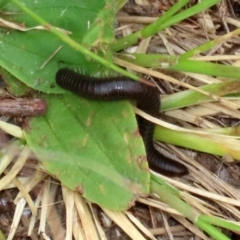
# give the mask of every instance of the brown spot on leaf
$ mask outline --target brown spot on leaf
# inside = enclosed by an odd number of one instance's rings
[[[142,156],[138,156],[136,160],[137,163],[141,170],[146,171],[148,171],[149,167],[148,169],[147,159],[146,155],[140,155]]]
[[[128,118],[129,114],[128,111],[124,110],[121,112],[123,117],[126,118]]]
[[[81,143],[81,147],[86,147],[89,139],[89,134],[86,134],[86,135],[83,139]]]
[[[95,116],[95,115],[98,113],[94,112],[87,118],[86,126],[88,127],[91,126],[92,122],[92,120]]]
[[[126,144],[130,143],[129,142],[129,136],[126,132],[123,136],[123,138]]]
[[[132,136],[137,138],[141,136],[138,128],[131,134]]]
[[[84,189],[82,185],[78,185],[75,189],[75,191],[81,194],[85,193],[84,192]]]
[[[145,194],[140,194],[142,195],[138,194],[143,191],[141,191],[142,187],[141,185],[131,181],[132,180],[126,180],[127,182],[128,189],[132,189],[130,190],[134,193],[133,197],[129,203],[127,207],[127,209],[128,209],[135,205],[136,200],[138,200],[140,196],[145,196],[149,193],[146,192]]]
[[[99,186],[99,190],[103,193],[101,194],[106,194],[105,186],[102,184],[100,184]]]

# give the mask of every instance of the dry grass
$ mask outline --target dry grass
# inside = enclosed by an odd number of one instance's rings
[[[209,239],[206,235],[174,209],[170,208],[154,195],[139,199],[136,207],[124,212],[115,212],[97,207],[84,199],[78,194],[66,188],[45,173],[40,163],[34,159],[28,147],[19,148],[14,144],[10,144],[2,149],[2,156],[0,164],[1,173],[5,173],[0,182],[0,190],[14,206],[11,216],[0,218],[2,229],[8,235],[8,239],[22,239],[28,235],[32,239],[88,239],[128,239],[128,237],[132,239],[156,239],[155,235],[166,236],[170,239],[189,239],[193,237],[197,239]],[[172,155],[182,159],[188,166],[191,174],[180,179],[174,179],[162,176],[164,180],[181,191],[182,198],[201,213],[209,215],[219,216],[230,221],[240,222],[240,194],[239,190],[240,180],[239,167],[222,163],[226,160],[232,161],[226,156],[224,160],[218,157],[212,156],[205,157],[204,163],[208,157],[212,161],[217,159],[218,163],[212,172],[210,167],[205,168],[196,160],[199,153],[165,145],[164,148]],[[152,52],[163,53],[173,55],[181,54],[211,39],[215,39],[234,27],[239,27],[240,22],[231,16],[222,17],[222,11],[207,11],[195,17],[168,29],[155,36],[142,40],[139,45],[127,50],[141,53]],[[170,111],[165,114],[170,118],[174,120],[175,126],[179,125],[192,131],[191,123],[197,125],[201,128],[216,128],[224,126],[231,126],[232,121],[222,121],[226,119],[235,119],[235,125],[240,120],[239,99],[231,100],[221,99],[221,104],[217,101],[179,110]],[[199,86],[210,83],[220,82],[222,80],[198,74],[185,73],[169,75],[127,63],[122,60],[115,58],[115,63],[132,70],[154,77],[163,79],[162,86],[167,93],[179,91],[183,88],[195,89]],[[202,61],[220,61],[224,64],[239,66],[239,51],[238,47],[239,37],[235,37],[211,50],[205,57],[195,57]],[[128,16],[124,10],[118,17],[119,27],[116,31],[116,35],[127,35],[147,24],[156,20],[155,17]],[[0,122],[0,127],[17,138],[23,138],[22,129],[15,126]],[[231,183],[230,179],[238,181],[235,187]],[[223,30],[216,30],[223,25]],[[215,100],[219,100],[218,96]]]

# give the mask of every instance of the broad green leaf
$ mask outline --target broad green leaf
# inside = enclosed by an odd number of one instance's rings
[[[145,152],[142,146],[142,140],[139,134],[136,126],[135,117],[130,105],[117,102],[112,102],[108,103],[104,102],[89,101],[80,98],[72,94],[67,94],[63,96],[48,96],[46,100],[48,105],[48,111],[44,116],[31,119],[25,132],[25,137],[29,145],[41,160],[48,172],[56,177],[71,189],[79,191],[85,197],[89,200],[109,209],[120,210],[127,209],[139,195],[147,194],[149,190],[149,176]],[[115,115],[117,110],[120,115]]]
[[[105,69],[98,64],[91,62],[87,58],[76,51],[46,30],[32,30],[25,32],[18,31],[6,28],[1,28],[0,35],[0,44],[1,50],[0,65],[10,73],[30,87],[46,93],[64,93],[59,87],[51,88],[51,84],[55,83],[55,73],[61,66],[66,65],[77,69],[86,74],[96,74],[100,75]],[[89,36],[88,40],[92,42],[97,42],[93,37],[99,37],[98,35],[90,36],[86,34],[92,23],[94,25],[98,18],[98,12],[102,12],[105,6],[105,1],[96,0],[92,1],[83,0],[79,1],[71,0],[45,1],[47,0],[35,1],[24,0],[20,1],[27,6],[54,26],[72,32],[71,38],[80,43],[85,36]],[[18,9],[11,1],[5,1],[0,3],[1,12],[0,17],[7,21],[22,24],[27,28],[36,27],[38,23]],[[113,27],[109,24],[103,27],[111,29],[112,33],[102,37],[98,41],[109,42],[113,36]],[[111,10],[112,15],[109,15],[107,21],[113,21],[114,11]],[[13,14],[3,14],[10,11]],[[54,52],[62,47],[55,55]],[[103,37],[108,38],[105,41]],[[54,55],[51,59],[51,55]],[[45,63],[46,65],[42,67]]]
[[[57,178],[66,186],[81,193],[89,200],[107,208],[117,210],[127,209],[138,196],[149,192],[149,174],[142,140],[138,132],[135,117],[128,102],[108,103],[99,103],[85,100],[71,94],[67,94],[63,96],[53,95],[41,95],[47,100],[48,110],[46,115],[30,120],[25,133],[28,144],[40,159],[48,172]],[[91,61],[56,38],[50,33],[44,30],[32,30],[24,33],[2,28],[0,34],[1,47],[4,49],[0,57],[0,65],[28,86],[46,93],[67,93],[55,85],[54,89],[51,84],[55,82],[55,73],[63,64],[90,75],[104,75],[105,68]],[[111,15],[104,13],[105,1],[77,1],[71,0],[67,2],[62,0],[54,2],[44,1],[30,1],[21,1],[37,14],[53,25],[72,32],[71,37],[91,49],[96,50],[101,46],[102,54],[106,53],[108,44],[113,36],[113,9],[108,7],[112,11]],[[7,18],[5,14],[3,19],[19,23],[24,22],[26,27],[34,27],[38,24],[20,11],[21,14],[14,14]],[[1,4],[2,12],[7,11],[18,13],[19,9],[7,1]],[[59,46],[63,46],[59,51],[42,69],[40,68]],[[99,18],[107,24],[98,25]],[[111,60],[111,52],[104,57]],[[107,4],[112,1],[106,0]],[[103,28],[107,28],[106,33]]]

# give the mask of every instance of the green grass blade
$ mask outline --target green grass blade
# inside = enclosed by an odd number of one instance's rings
[[[194,128],[193,130],[199,131],[200,130],[205,132],[214,133],[222,135],[231,136],[239,136],[240,130],[240,126],[236,126],[236,127],[214,128],[206,128],[202,129],[204,128],[198,129],[200,128]]]
[[[157,183],[161,185],[173,193],[177,195],[180,195],[180,191],[169,184],[167,183],[159,177],[155,176],[154,174],[150,173],[151,175],[151,180],[152,180]]]
[[[221,156],[225,156],[230,155],[235,159],[240,160],[240,153],[239,148],[240,144],[240,140],[229,138],[225,138],[220,135],[206,134],[201,134],[197,132],[195,133],[183,132],[170,129],[160,126],[156,126],[154,136],[156,140],[175,145],[192,149],[204,152]]]
[[[227,41],[228,39],[233,37],[239,34],[240,34],[240,28],[234,31],[216,39],[209,41],[208,42],[189,51],[182,55],[181,54],[180,61],[182,61],[194,56],[195,55],[205,52],[211,49],[215,46]]]
[[[130,46],[136,43],[139,39],[146,38],[155,34],[161,31],[166,28],[171,26],[187,18],[207,9],[212,6],[221,1],[219,0],[204,0],[192,7],[181,12],[180,13],[173,16],[173,14],[177,12],[179,10],[190,1],[184,0],[180,0],[175,4],[174,4],[172,8],[171,8],[161,17],[155,22],[147,26],[141,30],[128,36],[118,40],[114,43],[112,47],[113,51],[118,51],[122,49]]]
[[[157,193],[163,202],[164,202],[171,207],[175,209],[179,212],[185,217],[187,218],[198,226],[198,227],[206,232],[212,237],[217,240],[230,240],[227,236],[222,233],[216,228],[210,224],[206,222],[203,221],[200,217],[200,213],[197,211],[191,206],[179,198],[178,194],[172,192],[167,189],[163,186],[151,176],[151,180],[150,184],[151,192]]]
[[[218,64],[207,62],[200,62],[192,60],[186,60],[184,61],[180,61],[175,65],[170,66],[166,68],[168,70],[185,72],[189,72],[202,74],[219,77],[223,77],[235,79],[240,79],[240,68],[238,67],[220,64]]]
[[[213,76],[219,77],[223,77],[235,79],[240,79],[240,68],[235,66],[226,65],[200,61],[190,60],[183,60],[179,61],[179,56],[175,56],[155,54],[117,54],[115,55],[124,60],[128,61],[137,65],[149,68],[155,68],[173,71],[187,72],[203,74]]]
[[[222,0],[201,0],[203,1],[199,2],[195,5],[177,14],[171,18],[169,19],[165,22],[163,24],[161,27],[163,29],[164,29],[173,25],[196,14],[201,12],[207,9],[208,9],[221,1]]]
[[[200,214],[191,206],[179,198],[178,194],[174,193],[171,191],[170,191],[163,186],[162,186],[151,177],[150,188],[152,190],[150,191],[158,194],[163,202],[167,203],[169,206],[178,211],[182,214],[187,218],[194,222],[199,216]]]
[[[180,0],[175,4],[163,15],[155,22],[147,26],[139,31],[132,34],[128,36],[121,39],[117,40],[113,43],[112,50],[114,51],[118,51],[122,49],[132,45],[136,43],[140,39],[146,38],[155,34],[163,29],[162,26],[165,21],[170,18],[178,11],[190,1],[188,0]]]
[[[212,100],[211,96],[204,95],[201,93],[197,92],[193,90],[187,90],[173,94],[170,95],[162,99],[162,102],[161,111],[171,110],[194,105]],[[236,80],[231,80],[223,82],[206,85],[204,86],[199,88],[211,94],[217,95],[218,96],[222,96],[226,95],[230,93],[235,93],[239,91],[240,87],[240,81]]]
[[[220,218],[212,216],[201,215],[198,220],[212,224],[216,226],[222,227],[226,229],[228,229],[234,231],[240,232],[240,225],[238,224],[236,224]]]
[[[200,228],[206,232],[216,240],[232,240],[229,238],[213,226],[203,221],[198,220],[197,222],[196,220],[196,225]]]

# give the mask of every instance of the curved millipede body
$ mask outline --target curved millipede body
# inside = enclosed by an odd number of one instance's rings
[[[137,101],[137,107],[147,113],[155,117],[158,115],[160,107],[160,96],[157,88],[140,82],[134,81],[128,78],[122,77],[106,78],[108,79],[88,77],[65,68],[58,70],[56,77],[56,81],[59,86],[76,94],[85,98],[99,100],[113,101],[120,100],[124,100],[128,99]],[[153,140],[154,124],[139,116],[137,118],[139,126],[139,130],[144,142],[145,147],[150,168],[155,171],[170,176],[180,176],[188,173],[187,169],[184,165],[167,158],[159,153],[154,147]]]

